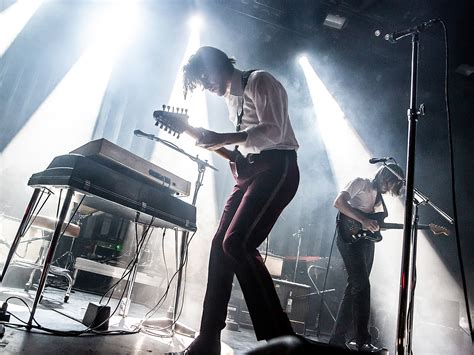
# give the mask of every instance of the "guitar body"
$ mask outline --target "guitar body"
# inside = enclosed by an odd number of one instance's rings
[[[354,219],[339,212],[338,217],[338,222],[339,234],[342,240],[347,243],[351,244],[356,242],[362,239],[366,239],[370,240],[374,242],[380,242],[383,238],[380,231],[375,232],[371,232],[367,230],[364,230],[361,223]],[[362,212],[367,218],[375,220],[381,225],[383,224],[384,216],[384,212],[374,213],[371,214]]]

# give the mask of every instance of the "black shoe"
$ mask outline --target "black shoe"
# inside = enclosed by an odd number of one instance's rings
[[[185,349],[184,354],[187,355],[220,355],[221,351],[221,345],[219,336],[207,337],[200,335]]]
[[[366,352],[373,353],[378,352],[382,350],[382,348],[380,348],[372,344],[368,343],[369,344],[363,344],[358,346],[358,350],[362,352]]]
[[[328,344],[332,346],[339,347],[339,348],[348,349],[347,343],[346,342],[344,338],[341,339],[341,338],[334,337],[330,339]]]

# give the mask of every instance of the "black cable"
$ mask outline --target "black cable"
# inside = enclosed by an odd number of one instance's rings
[[[448,132],[448,139],[451,180],[451,192],[453,207],[455,238],[457,247],[457,251],[460,264],[460,269],[463,287],[463,291],[470,334],[472,343],[474,340],[474,336],[468,295],[466,278],[463,260],[459,235],[459,227],[457,221],[458,218],[456,192],[455,186],[456,178],[454,162],[453,137],[452,132],[452,125],[450,111],[449,99],[448,62],[448,34],[446,25],[444,21],[440,20],[441,26],[442,24],[445,40],[445,95],[446,117]]]
[[[114,283],[109,288],[100,299],[99,303],[101,303],[106,295],[110,292],[106,305],[107,306],[111,299],[113,295],[115,289],[121,281],[123,281],[127,276],[127,283],[131,275],[131,271],[132,271],[134,266],[138,263],[138,256],[140,251],[143,246],[143,242],[146,238],[148,230],[149,229],[145,229],[142,234],[142,238],[138,241],[138,233],[137,224],[135,221],[135,233],[136,231],[135,237],[137,242],[136,249],[136,253],[134,257],[130,260],[120,278]],[[150,225],[154,219],[152,218]]]
[[[169,272],[167,263],[166,258],[164,240],[165,242],[165,237],[167,229],[165,228],[164,227],[161,242],[162,252],[162,256],[165,269],[167,283],[168,285],[170,281],[169,276]]]
[[[187,269],[188,262],[187,264],[189,246],[191,241],[195,235],[196,231],[190,238],[186,246],[185,253],[185,262],[184,279],[183,284],[182,301],[180,306],[180,310],[176,318],[176,323],[181,316],[184,306],[184,297],[186,290]]]
[[[59,237],[60,238],[62,238],[70,224],[71,224],[72,220],[78,211],[79,207],[81,206],[86,195],[83,195],[80,201],[77,205],[63,230],[62,231]],[[55,263],[65,255],[66,253],[52,261],[51,264],[52,265]],[[59,210],[59,202],[58,204],[58,212]],[[58,220],[59,219],[57,215],[56,220]]]
[[[117,281],[113,286],[112,291],[106,304],[107,306],[110,301],[114,291],[119,282],[124,279],[124,275],[128,273],[127,280],[127,286],[124,288],[115,308],[111,313],[108,318],[101,322],[101,323],[90,329],[98,328],[107,322],[116,313],[120,306],[125,293],[130,286],[130,282],[131,272],[135,267],[138,267],[139,258],[141,250],[148,241],[150,236],[149,231],[153,222],[154,222],[154,217],[152,217],[149,224],[143,231],[139,246],[137,243],[137,252],[135,256],[132,260],[127,267],[132,264],[131,268],[122,274],[122,278]],[[135,221],[135,226],[137,225],[138,215],[137,212],[137,217]],[[137,226],[135,229],[138,234]],[[102,296],[101,302],[103,298]]]
[[[189,245],[194,237],[196,233],[195,231],[191,236],[187,242],[185,250],[184,258],[178,268],[173,274],[168,284],[164,293],[161,298],[157,301],[156,305],[149,310],[146,315],[144,320],[140,322],[142,324],[153,316],[156,311],[161,307],[163,303],[166,299],[169,292],[169,290],[174,279],[179,273],[183,267],[187,264],[188,256],[188,251]],[[179,313],[174,322],[167,326],[162,328],[158,329],[158,331],[167,329],[173,326],[178,320],[181,314],[182,308]]]
[[[15,296],[10,296],[3,302],[7,304],[10,299],[16,299],[22,302],[27,308],[29,313],[31,314],[31,310],[29,306],[22,298]],[[17,317],[12,314],[10,313],[12,312],[7,311],[8,313],[17,319],[26,324],[27,323],[23,321]],[[39,324],[34,317],[32,317],[33,321],[39,326]]]
[[[46,188],[41,188],[41,192],[32,209],[32,211],[27,219],[25,219],[25,227],[20,233],[20,238],[23,238],[34,222],[37,216],[42,209],[49,198],[54,193],[50,190]],[[47,190],[48,194],[46,198],[38,209],[38,207],[43,195],[45,194],[45,190]],[[23,258],[17,252],[15,248],[14,254],[21,258]],[[33,214],[34,218],[32,219]]]
[[[320,327],[322,312],[322,307],[324,302],[325,304],[324,296],[325,298],[325,292],[327,280],[329,272],[332,255],[337,234],[338,234],[338,227],[339,221],[336,217],[336,225],[332,240],[327,266],[324,279],[322,288],[323,290],[320,300],[319,310],[319,314],[317,320],[318,321],[317,328],[317,335],[319,338],[320,332]]]

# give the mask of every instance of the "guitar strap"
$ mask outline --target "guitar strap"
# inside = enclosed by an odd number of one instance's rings
[[[378,194],[377,194],[374,206],[375,206],[380,202],[382,204],[383,210],[383,218],[384,220],[387,216],[388,218],[388,211],[385,204],[382,194],[379,191]]]
[[[236,132],[240,132],[241,128],[241,125],[244,112],[244,96],[242,93],[242,97],[240,111],[241,112],[237,111]],[[250,76],[252,72],[256,71],[256,69],[251,69],[253,70],[244,71],[242,75],[241,81],[242,85],[242,90],[244,91],[248,81],[249,77]],[[238,151],[238,145],[235,145],[234,151]]]
[[[241,125],[244,112],[244,97],[242,94],[242,99],[241,104],[240,111],[241,112],[237,111],[236,132],[239,132],[241,129]],[[251,69],[253,70],[244,71],[242,75],[241,81],[242,85],[242,90],[244,91],[248,81],[249,77],[250,76],[252,72],[256,71],[256,69]]]

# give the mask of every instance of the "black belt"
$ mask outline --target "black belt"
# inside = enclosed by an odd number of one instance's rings
[[[296,152],[297,151],[293,150],[271,149],[273,150],[266,150],[256,154],[251,154],[253,153],[248,154],[245,159],[251,164],[255,162],[256,161],[263,159],[282,158],[287,156],[296,158]]]

